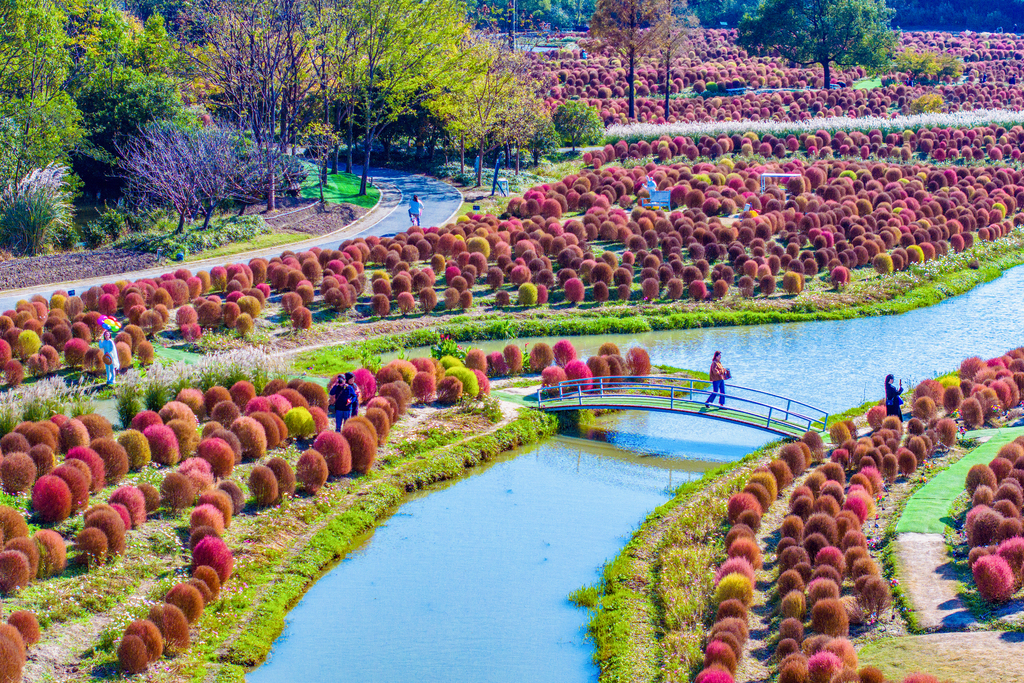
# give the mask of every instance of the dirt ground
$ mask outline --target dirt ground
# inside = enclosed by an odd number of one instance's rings
[[[870,665],[879,667],[888,679],[900,680],[909,672],[919,671],[928,673],[943,681],[955,683],[1024,683],[1024,668],[1014,664],[1024,652],[1024,633],[1010,632],[981,631],[961,633],[944,633],[879,640],[863,648],[859,653],[860,666]]]
[[[961,630],[969,627],[976,622],[957,595],[958,583],[947,555],[944,537],[940,534],[903,533],[897,539],[897,551],[901,569],[901,582],[913,605],[918,624],[923,630]]]

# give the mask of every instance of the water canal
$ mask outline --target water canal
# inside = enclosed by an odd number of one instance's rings
[[[764,433],[697,418],[649,413],[624,412],[600,418],[594,429],[577,437],[558,437],[504,456],[458,480],[414,496],[316,584],[292,612],[268,662],[247,677],[254,683],[299,680],[374,681],[589,681],[597,677],[583,629],[586,615],[567,602],[567,593],[598,578],[602,564],[615,554],[647,512],[669,497],[669,488],[721,462],[737,459],[772,438]],[[1024,343],[1021,305],[1024,294],[1024,266],[961,297],[899,316],[846,321],[660,332],[628,337],[616,335],[572,339],[584,358],[604,341],[647,347],[655,363],[703,369],[715,349],[722,351],[736,383],[789,395],[836,413],[877,395],[887,371],[912,382],[955,367],[966,355],[993,355]],[[491,351],[505,343],[480,344]]]

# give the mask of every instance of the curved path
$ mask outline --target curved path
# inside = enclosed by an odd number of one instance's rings
[[[181,263],[170,261],[149,269],[103,276],[0,291],[0,310],[12,309],[19,300],[40,294],[48,298],[58,289],[81,292],[91,287],[120,279],[134,280],[154,277],[184,267],[194,270],[201,270],[226,263],[246,261],[257,257],[268,258],[279,255],[284,251],[307,250],[314,247],[335,247],[342,240],[358,236],[383,236],[396,234],[410,226],[406,206],[413,193],[425,204],[422,221],[424,225],[441,225],[453,219],[462,205],[462,194],[454,188],[431,177],[387,169],[372,168],[370,180],[381,189],[381,200],[369,212],[352,223],[337,231],[286,245],[237,253],[232,255]],[[355,167],[353,172],[360,175],[362,167]]]

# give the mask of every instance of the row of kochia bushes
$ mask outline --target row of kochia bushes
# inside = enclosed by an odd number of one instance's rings
[[[968,561],[977,590],[985,600],[995,603],[1007,602],[1024,584],[1024,525],[1021,518],[1024,505],[1024,437],[1020,437],[998,449],[997,455],[987,464],[977,464],[970,468],[964,485],[971,502],[964,518],[963,533],[969,550]],[[963,382],[985,382],[994,387],[1002,380],[1001,394],[1018,386],[1006,379],[1016,380],[1024,368],[1024,346],[987,361],[975,357],[963,361],[959,374]],[[1021,404],[1018,393],[1012,405],[991,402],[971,411],[960,410],[964,421],[975,428],[982,425],[985,417],[992,417]]]
[[[782,521],[774,550],[778,573],[766,589],[775,613],[770,641],[774,641],[779,683],[810,683],[836,681],[883,682],[882,672],[873,667],[858,668],[856,651],[849,639],[850,627],[876,621],[891,603],[890,589],[870,552],[862,524],[876,515],[875,500],[885,495],[887,481],[894,481],[900,471],[907,477],[940,445],[951,446],[957,435],[955,423],[951,432],[933,417],[931,425],[916,417],[907,425],[905,446],[899,446],[905,430],[897,418],[886,418],[871,434],[856,440],[857,427],[851,422],[837,422],[830,428],[833,445],[828,460],[804,476],[805,470],[827,455],[819,435],[811,433],[781,449],[777,458],[751,475],[744,490],[731,496],[728,506],[727,560],[719,567],[716,577],[717,614],[705,650],[704,669],[695,679],[701,683],[732,683],[748,634],[748,612],[764,557],[758,538],[762,516],[795,479],[799,484],[789,492],[789,513]],[[904,680],[922,683],[935,680],[922,674],[912,674]]]

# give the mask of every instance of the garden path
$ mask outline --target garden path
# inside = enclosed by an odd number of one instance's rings
[[[982,439],[983,443],[920,488],[909,501],[897,526],[897,552],[900,564],[900,581],[913,606],[918,626],[927,631],[938,630],[942,631],[963,630],[975,624],[975,620],[958,596],[958,580],[947,554],[944,533],[953,523],[948,513],[954,501],[963,491],[967,472],[974,464],[990,462],[1001,447],[1024,433],[1023,427],[1009,427],[1001,429],[972,432],[966,436]]]
[[[183,266],[195,271],[231,262],[242,262],[257,257],[268,258],[279,255],[285,250],[298,251],[318,247],[336,247],[341,240],[357,236],[380,236],[393,234],[410,227],[406,207],[411,194],[417,194],[425,205],[422,221],[425,226],[443,224],[453,219],[462,204],[461,194],[454,188],[431,177],[387,169],[372,168],[370,177],[382,191],[381,199],[376,206],[356,221],[333,233],[286,245],[239,253],[229,256],[193,261],[184,264],[168,261],[156,267],[144,270],[59,283],[0,291],[0,310],[13,309],[19,299],[27,299],[38,293],[48,298],[56,289],[73,290],[79,293],[91,287],[119,279],[134,279],[157,277]],[[355,172],[360,173],[362,168],[356,167]]]

